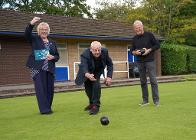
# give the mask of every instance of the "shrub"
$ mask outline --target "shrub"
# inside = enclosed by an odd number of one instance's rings
[[[188,46],[187,49],[187,70],[189,73],[196,72],[196,48]]]
[[[187,67],[186,63],[187,57],[187,48],[183,46],[179,45],[163,43],[162,45],[161,43],[161,57],[162,73],[164,75],[170,75],[181,74],[187,72]]]
[[[185,39],[185,43],[188,45],[196,47],[196,30],[191,30],[193,31],[188,32]]]

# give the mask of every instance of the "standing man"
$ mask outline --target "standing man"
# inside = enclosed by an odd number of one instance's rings
[[[147,105],[149,104],[149,100],[148,96],[149,96],[148,92],[147,77],[147,71],[149,76],[152,92],[153,103],[157,106],[159,105],[159,98],[158,85],[156,77],[156,73],[155,56],[154,57],[155,50],[159,49],[160,47],[160,45],[158,41],[157,41],[152,33],[144,31],[142,22],[138,20],[136,20],[133,25],[134,30],[136,34],[133,39],[133,41],[132,54],[138,57],[138,61],[137,63],[139,70],[140,76],[140,80],[142,91],[142,96],[143,100],[140,105],[143,106]]]
[[[27,26],[25,32],[25,37],[30,44],[31,46],[31,52],[27,61],[26,67],[27,66],[31,71],[31,76],[33,80],[39,109],[41,114],[52,114],[52,108],[51,108],[53,100],[54,92],[54,80],[55,64],[59,59],[59,54],[57,50],[56,43],[48,38],[48,36],[50,32],[50,28],[48,24],[49,23],[43,22],[39,23],[37,27],[37,34],[32,34],[33,27],[41,20],[39,17],[34,17]]]
[[[110,86],[112,81],[113,67],[113,63],[110,57],[109,56],[108,51],[106,48],[102,48],[102,47],[101,43],[97,41],[93,41],[91,44],[90,48],[86,49],[81,55],[81,63],[79,66],[79,70],[75,81],[77,85],[82,85],[84,82],[85,91],[87,96],[89,100],[89,102],[88,106],[86,106],[84,110],[89,112],[90,115],[95,115],[99,112],[100,104],[101,91],[100,78],[101,74],[104,74],[104,70],[107,65],[107,76],[104,80],[104,82],[106,86]]]

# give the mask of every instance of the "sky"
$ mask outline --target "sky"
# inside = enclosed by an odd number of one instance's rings
[[[88,4],[91,8],[90,12],[93,13],[94,13],[94,9],[97,8],[99,8],[99,5],[95,3],[100,0],[87,0],[86,0],[87,6]],[[106,1],[110,3],[113,3],[118,2],[119,3],[124,1],[122,0],[101,0],[102,1]],[[140,3],[138,2],[142,0],[137,0],[138,3]],[[93,17],[95,18],[95,14]],[[83,16],[87,18],[89,17]],[[138,5],[139,5],[140,4],[138,4]]]
[[[86,3],[90,6],[92,7],[90,8],[97,8],[99,6],[97,5],[96,5],[95,1],[97,0],[86,0]]]
[[[96,1],[99,1],[99,0],[86,0],[87,5],[91,6],[93,12],[93,8],[98,8],[99,6],[98,4],[96,4]],[[118,2],[119,3],[119,2],[123,2],[123,0],[107,0],[107,2],[109,2],[109,3],[115,3],[115,2]],[[137,0],[136,2],[137,2],[138,7],[140,5],[140,2],[141,0]],[[106,1],[106,0],[105,0]]]
[[[93,8],[98,8],[98,4],[97,6],[96,1],[99,1],[97,0],[86,0],[86,3]],[[107,2],[113,3],[118,2],[123,0],[107,0]]]

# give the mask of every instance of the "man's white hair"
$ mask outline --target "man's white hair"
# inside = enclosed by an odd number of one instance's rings
[[[101,47],[101,43],[98,41],[93,41],[91,44],[91,49],[93,46],[97,46]]]
[[[138,25],[138,24],[143,26],[143,23],[139,20],[135,20],[137,21],[134,21],[133,25]]]

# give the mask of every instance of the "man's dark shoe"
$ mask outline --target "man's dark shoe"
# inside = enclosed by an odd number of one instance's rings
[[[144,101],[138,105],[143,106],[145,106],[149,104],[149,102],[148,101]]]
[[[154,105],[158,107],[160,105],[159,102],[160,101],[156,101],[155,103],[154,101]]]
[[[84,111],[88,111],[92,108],[92,104],[90,104],[84,108]]]
[[[89,111],[89,115],[96,115],[99,111],[99,107],[95,105],[93,105],[91,109]]]

